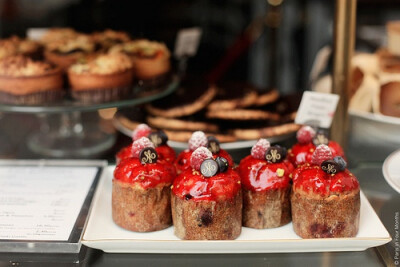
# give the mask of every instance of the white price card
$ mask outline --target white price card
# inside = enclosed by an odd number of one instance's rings
[[[97,168],[93,167],[29,166],[0,166],[0,240],[33,240],[68,241],[70,235],[79,214],[82,206],[97,173]]]
[[[36,40],[40,40],[44,34],[46,34],[49,30],[49,28],[28,28],[26,34],[26,35],[29,39]]]
[[[335,94],[320,93],[316,92],[306,91],[303,95],[297,114],[295,121],[295,123],[300,124],[310,124],[323,128],[330,128],[336,109],[339,100],[339,96]]]
[[[177,35],[177,38],[175,43],[175,47],[174,54],[176,58],[178,58],[190,56],[194,56],[197,52],[198,47],[200,42],[200,39],[202,34],[202,30],[197,27],[193,27],[195,28],[189,28],[180,30]]]

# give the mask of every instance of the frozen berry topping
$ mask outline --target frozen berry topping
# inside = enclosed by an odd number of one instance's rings
[[[198,147],[192,154],[190,160],[191,167],[196,170],[199,171],[201,165],[204,160],[213,158],[213,156],[210,150],[209,150],[205,147]]]
[[[340,156],[337,156],[332,159],[338,164],[340,172],[341,171],[343,171],[347,166],[347,164],[345,160]]]
[[[132,138],[134,142],[142,137],[147,137],[151,132],[151,128],[146,124],[139,124],[135,129],[132,134]]]
[[[296,135],[298,142],[302,144],[306,144],[312,142],[313,139],[315,135],[316,134],[314,129],[312,127],[308,126],[302,126],[298,131]]]
[[[226,158],[222,157],[217,157],[215,160],[218,165],[219,170],[220,172],[224,172],[228,169],[230,165],[229,166],[229,162]]]
[[[321,165],[323,161],[330,160],[333,158],[331,150],[327,145],[319,145],[315,150],[312,156],[312,160],[311,163],[317,165]]]
[[[133,142],[132,147],[132,157],[137,158],[138,158],[141,151],[143,149],[147,147],[155,148],[153,143],[146,137],[142,137],[137,140]]]
[[[270,142],[268,140],[264,139],[259,139],[256,144],[252,147],[251,152],[251,154],[254,158],[259,159],[264,159],[265,157],[266,152],[270,146]]]
[[[194,131],[188,142],[189,148],[192,152],[193,151],[200,147],[207,147],[208,141],[206,135],[201,131],[196,131],[195,133]]]

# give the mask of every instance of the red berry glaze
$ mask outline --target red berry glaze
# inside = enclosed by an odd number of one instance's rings
[[[330,148],[326,145],[319,145],[315,150],[312,156],[312,161],[311,159],[312,164],[317,165],[322,165],[320,164],[326,160],[334,159],[333,158],[332,153]]]
[[[116,167],[114,171],[114,179],[127,183],[135,183],[139,185],[145,189],[149,188],[153,188],[160,184],[171,184],[174,178],[173,174],[171,172],[166,164],[158,163],[142,164],[138,158],[129,158],[121,161]]]
[[[270,142],[268,140],[264,139],[259,139],[256,144],[252,147],[251,151],[251,155],[255,158],[259,159],[263,159],[265,158],[265,154],[267,150],[270,146]]]
[[[332,174],[328,174],[322,170],[320,166],[316,165],[304,164],[296,169],[293,173],[293,185],[296,189],[300,189],[306,192],[311,193],[315,193],[325,197],[331,195],[341,193],[347,191],[351,191],[359,188],[359,184],[355,176],[351,172],[346,169],[333,175]]]
[[[298,142],[302,144],[306,144],[312,142],[312,140],[316,133],[314,129],[312,127],[308,126],[302,126],[298,131],[296,135]]]
[[[197,201],[220,201],[233,199],[241,188],[239,175],[231,169],[229,169],[225,172],[217,174],[211,177],[206,178],[198,171],[191,169],[183,172],[174,181],[172,189],[172,193],[182,199]]]
[[[204,160],[212,158],[212,153],[208,148],[204,147],[198,147],[192,154],[190,160],[190,166],[194,169],[198,171],[200,170],[200,167],[202,163]]]
[[[134,142],[142,137],[147,137],[151,132],[151,128],[146,124],[139,124],[132,133],[132,138]]]
[[[250,155],[241,160],[239,166],[238,171],[240,175],[242,184],[244,188],[248,190],[255,191],[264,191],[272,189],[276,189],[288,187],[290,182],[290,176],[292,165],[284,161],[277,163],[269,163],[264,159],[257,159]]]

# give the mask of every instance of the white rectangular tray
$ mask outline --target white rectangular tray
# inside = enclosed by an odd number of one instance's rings
[[[311,252],[334,251],[360,251],[390,242],[391,238],[389,234],[374,211],[363,193],[361,191],[361,214],[359,231],[357,236],[353,238],[307,239],[302,239],[295,234],[291,223],[280,228],[260,230],[243,227],[241,235],[235,240],[207,241],[191,241],[178,239],[173,232],[173,226],[161,231],[146,233],[137,233],[126,230],[113,223],[111,211],[112,173],[115,167],[111,166],[107,168],[108,175],[105,175],[100,183],[95,196],[94,203],[82,242],[86,246],[114,253],[265,253],[288,252]]]

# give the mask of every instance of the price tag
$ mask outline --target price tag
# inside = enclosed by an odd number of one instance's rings
[[[320,93],[316,92],[306,91],[303,95],[295,121],[295,123],[300,124],[307,124],[323,128],[330,128],[336,109],[339,100],[339,96],[335,94]]]
[[[195,28],[191,28],[183,29],[178,32],[177,38],[175,43],[175,47],[174,54],[176,58],[179,58],[189,56],[194,56],[197,52],[198,47],[200,42],[202,31],[200,28],[196,27]]]
[[[36,40],[40,40],[43,35],[50,29],[48,28],[28,28],[26,34],[29,39]]]

